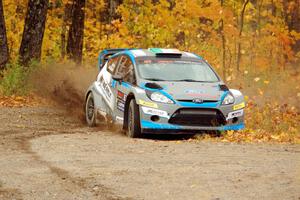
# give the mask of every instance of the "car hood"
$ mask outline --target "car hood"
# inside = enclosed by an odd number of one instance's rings
[[[160,82],[154,82],[163,88],[162,90],[166,92],[172,96],[175,100],[187,100],[200,99],[206,101],[219,101],[224,92],[220,90],[220,82],[214,83],[190,82],[172,82],[162,81]]]

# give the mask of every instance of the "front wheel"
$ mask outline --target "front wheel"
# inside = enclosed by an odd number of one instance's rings
[[[88,125],[88,126],[92,127],[96,126],[96,111],[94,102],[94,98],[92,93],[91,91],[88,95],[87,99],[86,100],[85,109],[85,113],[86,121]]]
[[[128,129],[126,132],[127,136],[133,138],[137,138],[142,136],[141,132],[140,121],[139,108],[137,104],[136,103],[135,99],[132,99],[129,105],[128,112],[128,123],[127,125]]]

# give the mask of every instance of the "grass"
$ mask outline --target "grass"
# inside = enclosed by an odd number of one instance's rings
[[[14,95],[23,96],[27,95],[30,91],[31,88],[29,82],[28,82],[30,74],[32,73],[37,66],[37,62],[33,62],[27,67],[26,68],[22,66],[17,62],[12,62],[8,64],[7,63],[6,69],[1,73],[0,80],[0,94],[5,96],[9,96]]]

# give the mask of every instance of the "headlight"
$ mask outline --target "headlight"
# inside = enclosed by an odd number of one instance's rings
[[[235,100],[232,94],[228,93],[224,99],[222,103],[222,105],[226,105],[233,104]]]
[[[157,102],[172,104],[174,103],[173,101],[164,95],[158,92],[154,92],[148,95],[151,100]]]

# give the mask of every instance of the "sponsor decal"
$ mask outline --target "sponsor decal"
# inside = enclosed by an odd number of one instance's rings
[[[116,105],[117,103],[117,109],[123,112],[124,112],[125,108],[125,103],[127,96],[127,95],[120,91],[117,91],[117,100]]]
[[[205,91],[203,90],[194,90],[191,89],[184,91],[185,94],[193,97],[208,98],[215,99],[217,99],[221,96],[219,95],[213,95],[205,93]]]
[[[174,61],[170,60],[158,60],[157,63],[174,63]]]
[[[144,60],[143,63],[148,64],[152,63],[152,61],[150,60]]]
[[[142,50],[131,50],[131,51],[135,57],[140,56],[146,56],[146,53]]]
[[[228,113],[228,115],[226,119],[227,120],[231,119],[235,117],[239,117],[243,115],[244,114],[244,110],[242,109],[240,110]]]
[[[186,90],[185,93],[189,95],[196,94],[202,94],[206,92],[202,90],[196,90],[188,89],[190,90]]]
[[[154,53],[171,53],[169,54],[176,53],[182,53],[177,49],[169,49],[155,48],[149,48],[150,51]]]
[[[116,116],[116,120],[120,122],[123,122],[124,120],[124,118],[122,117]]]
[[[122,101],[118,99],[117,102],[117,109],[123,112],[124,112],[125,108],[125,103]]]
[[[103,90],[106,97],[107,97],[108,101],[111,101],[112,99],[112,93],[109,86],[105,81],[103,78],[104,77],[101,77],[100,82],[100,84]]]
[[[245,107],[245,102],[243,102],[239,104],[233,106],[233,110],[236,110],[241,109]]]
[[[117,98],[122,100],[125,101],[127,96],[128,95],[126,95],[122,92],[121,91],[117,91]]]
[[[163,63],[167,64],[169,63],[180,64],[201,64],[202,62],[201,60],[197,61],[185,61],[169,60],[138,60],[138,63],[141,64],[152,64],[156,63],[165,64]]]
[[[156,103],[143,101],[144,100],[140,100],[139,99],[138,104],[145,106],[154,108],[158,108],[158,105]]]
[[[161,117],[168,118],[169,120],[169,116],[167,112],[165,111],[152,108],[142,106],[142,109],[145,114],[152,115],[157,115]]]

